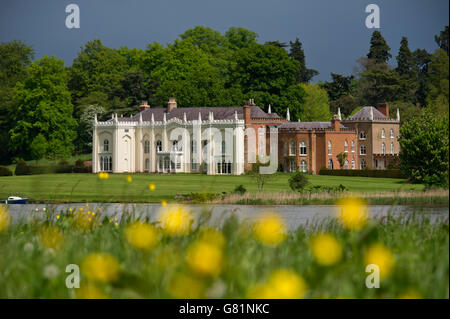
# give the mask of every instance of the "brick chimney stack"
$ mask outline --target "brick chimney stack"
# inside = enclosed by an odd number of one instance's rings
[[[244,115],[244,120],[245,124],[247,124],[251,122],[251,110],[252,100],[249,100],[244,103],[243,111]]]
[[[170,97],[172,98],[169,98],[168,106],[167,108],[167,112],[171,112],[173,109],[177,108],[177,103],[175,98],[174,97]]]
[[[331,121],[331,127],[333,131],[340,131],[340,122],[341,122],[338,115],[334,115],[332,120]]]
[[[389,106],[385,101],[384,103],[380,103],[377,105],[377,109],[387,117],[389,118]]]
[[[141,105],[139,107],[138,111],[141,112],[145,110],[150,108],[150,104],[149,106],[147,101],[142,101]]]

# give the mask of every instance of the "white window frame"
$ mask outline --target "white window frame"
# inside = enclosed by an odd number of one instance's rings
[[[384,127],[383,129],[382,127],[381,134],[381,138],[384,139],[386,138],[385,131]]]
[[[289,155],[291,156],[295,156],[296,154],[296,145],[295,141],[290,141],[289,144]]]
[[[359,139],[361,140],[365,140],[366,138],[366,132],[364,131],[360,131],[359,135]]]
[[[103,144],[103,152],[109,152],[109,141],[108,139],[104,139]]]
[[[390,137],[391,139],[395,138],[394,130],[391,128],[390,131]]]
[[[366,145],[361,145],[360,148],[360,155],[366,155],[367,151]],[[364,149],[364,153],[363,151]]]
[[[330,139],[328,142],[328,155],[332,155],[332,143]]]
[[[348,153],[348,142],[346,139],[344,142],[344,152],[347,153]]]
[[[161,140],[157,140],[156,145],[156,152],[162,152],[162,142]]]
[[[306,160],[301,160],[300,165],[300,171],[306,173],[307,171],[307,164]]]
[[[302,156],[307,156],[307,143],[305,141],[301,141],[299,144],[299,155]]]

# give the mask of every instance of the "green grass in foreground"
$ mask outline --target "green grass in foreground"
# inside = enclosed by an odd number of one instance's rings
[[[269,285],[271,297],[339,298],[396,298],[400,297],[449,298],[449,222],[433,224],[418,215],[407,222],[402,222],[389,218],[383,222],[373,221],[360,231],[351,231],[343,228],[336,221],[318,225],[308,225],[288,234],[284,241],[274,247],[264,245],[254,237],[249,226],[240,225],[233,218],[227,221],[222,230],[225,240],[223,245],[216,241],[208,241],[221,251],[222,259],[216,253],[188,257],[188,251],[200,240],[204,230],[204,226],[192,230],[187,236],[171,237],[158,230],[159,240],[151,251],[138,250],[127,241],[126,233],[127,221],[123,219],[116,227],[112,222],[101,223],[88,230],[77,229],[72,223],[71,214],[66,214],[57,220],[53,214],[47,221],[12,225],[0,234],[0,298],[85,298],[89,297],[128,298],[247,298],[252,288]],[[393,260],[393,269],[386,278],[382,277],[379,289],[368,289],[365,285],[366,276],[364,256],[373,244],[382,244],[388,252],[389,256],[378,255],[380,263]],[[311,236],[322,231],[329,232],[343,249],[342,256],[338,261],[328,266],[320,265],[310,247]],[[68,275],[65,271],[68,264],[78,264],[81,270],[81,289],[68,289],[64,283]],[[112,256],[103,263],[98,262],[85,266],[86,257],[95,252]],[[42,227],[50,225],[59,229],[57,239],[53,242],[42,235]],[[271,275],[281,269],[289,269],[290,275],[267,282]],[[201,267],[218,272],[199,273]],[[304,280],[305,286],[295,285],[299,277]],[[113,276],[116,272],[111,258],[118,263],[117,276]],[[282,295],[278,285],[289,287]],[[189,264],[192,257],[201,263]],[[97,278],[103,274],[106,279],[103,283]]]
[[[26,197],[33,201],[96,202],[158,202],[162,200],[173,200],[176,194],[185,194],[198,192],[229,193],[233,191],[235,187],[241,184],[251,193],[257,193],[257,187],[255,181],[247,175],[235,176],[192,174],[132,174],[132,183],[126,181],[127,174],[110,174],[108,180],[100,180],[96,174],[47,174],[43,175],[0,177],[0,200],[12,195]],[[404,180],[400,179],[312,175],[308,177],[311,184],[316,185],[337,186],[342,183],[349,191],[365,193],[372,192],[393,192],[413,190],[418,191],[423,190],[424,186],[409,184]],[[264,186],[264,193],[292,192],[288,185],[289,174],[277,174]],[[157,188],[151,192],[148,187],[150,183],[154,183]]]

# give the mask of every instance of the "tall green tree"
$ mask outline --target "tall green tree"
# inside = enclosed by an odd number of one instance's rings
[[[238,100],[240,105],[242,102],[238,95],[234,94],[229,94],[225,88],[225,81],[219,68],[212,64],[211,55],[189,41],[181,41],[177,40],[174,44],[168,47],[164,55],[161,57],[159,65],[155,67],[152,73],[152,78],[155,82],[160,83],[154,95],[156,105],[166,105],[169,98],[173,96],[177,98],[179,105],[184,107],[203,106],[235,105]]]
[[[442,116],[428,110],[403,124],[400,130],[400,136],[399,141],[401,149],[400,156],[401,169],[408,175],[411,181],[418,183],[423,183],[430,185],[448,187],[449,171],[449,121],[448,117]]]
[[[104,46],[99,39],[95,39],[87,42],[78,54],[69,70],[69,88],[73,96],[75,104],[78,105],[77,100],[88,95],[92,92],[104,92],[111,99],[120,87],[120,83],[123,78],[123,74],[127,69],[129,59],[115,50]]]
[[[431,62],[431,55],[424,49],[416,49],[413,53],[413,57],[414,65],[413,69],[415,76],[417,84],[416,97],[416,102],[423,106],[425,105],[426,101],[427,90],[428,82],[427,84],[428,76],[428,67]]]
[[[300,64],[300,68],[296,76],[297,83],[306,83],[310,82],[313,77],[319,74],[317,70],[306,68],[306,61],[304,51],[301,42],[298,37],[294,42],[290,41],[290,51],[289,56]]]
[[[227,44],[229,48],[233,50],[237,50],[248,47],[256,43],[257,37],[258,39],[258,34],[254,32],[244,28],[238,27],[231,27],[225,32],[225,36],[227,39]]]
[[[372,59],[374,59],[377,63],[386,62],[393,56],[390,53],[390,48],[389,46],[379,31],[374,31],[371,38],[370,43],[370,49],[368,55],[367,53],[367,58]]]
[[[73,149],[73,142],[76,136],[75,130],[77,123],[72,117],[73,107],[71,100],[70,93],[67,88],[67,74],[63,61],[53,56],[45,56],[31,64],[27,77],[24,81],[17,84],[15,95],[17,106],[11,115],[14,124],[10,132],[11,143],[10,147],[19,156],[28,159],[32,159],[32,150],[30,146],[37,136],[41,134],[47,142],[46,156],[53,158],[70,156]]]
[[[449,57],[443,49],[437,49],[431,57],[431,63],[429,64],[428,75],[428,85],[427,104],[432,104],[435,100],[439,99],[448,105],[449,99]]]
[[[316,84],[300,84],[305,91],[306,95],[303,110],[303,118],[300,119],[303,121],[330,121],[331,116],[327,91]]]
[[[399,52],[396,58],[397,60],[397,66],[396,70],[400,75],[405,76],[411,77],[414,65],[414,62],[413,55],[409,48],[408,44],[408,40],[406,37],[402,37]]]
[[[11,120],[11,112],[15,109],[16,105],[14,98],[14,89],[17,83],[24,80],[27,74],[27,68],[31,63],[34,55],[34,51],[32,48],[21,41],[13,40],[14,41],[0,43],[0,145],[3,145],[0,149],[0,163],[9,163],[13,155],[10,151],[9,146],[10,140],[9,135],[9,131],[12,127],[13,123]]]
[[[330,82],[325,82],[319,85],[326,90],[330,99],[331,100],[335,100],[339,99],[342,95],[351,95],[352,83],[354,79],[353,75],[349,76],[345,76],[335,73],[331,73],[332,81]]]
[[[291,119],[302,118],[305,93],[302,87],[296,84],[296,77],[300,67],[298,62],[290,58],[285,50],[274,46],[256,44],[248,48],[245,48],[235,52],[233,59],[235,62],[231,71],[231,83],[240,87],[243,93],[246,98],[253,98],[257,104],[266,108],[270,103],[274,112],[284,116],[288,107],[290,109]]]
[[[442,49],[449,55],[449,25],[445,26],[444,30],[440,31],[440,33],[439,35],[435,35],[435,41],[438,45],[440,49]]]
[[[359,58],[358,63],[359,65],[358,78],[355,84],[355,95],[360,105],[376,105],[382,102],[397,100],[400,94],[402,86],[401,80],[399,74],[393,70],[386,62],[378,62],[374,59]]]

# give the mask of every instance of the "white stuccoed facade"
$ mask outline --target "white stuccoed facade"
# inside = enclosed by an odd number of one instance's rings
[[[244,132],[245,124],[243,119],[239,119],[236,111],[234,119],[214,119],[214,113],[210,112],[208,118],[202,119],[199,111],[197,120],[186,120],[186,112],[183,119],[173,117],[167,120],[165,112],[162,121],[155,121],[152,113],[151,121],[143,121],[140,113],[138,121],[133,121],[128,118],[118,118],[116,113],[110,121],[100,122],[95,118],[93,130],[93,173],[104,171],[116,173],[160,173],[203,172],[210,174],[233,174],[238,175],[244,173]],[[178,143],[174,144],[175,139]]]

